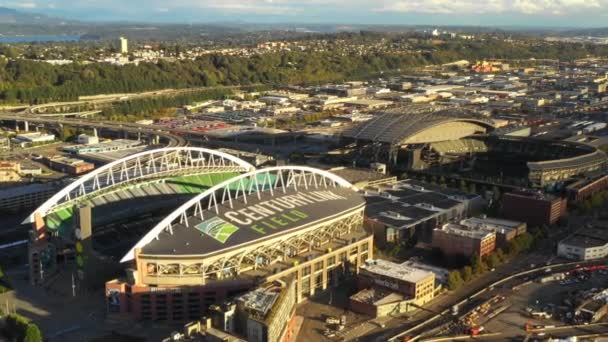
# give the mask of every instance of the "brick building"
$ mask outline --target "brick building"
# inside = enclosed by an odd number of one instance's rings
[[[491,253],[496,247],[496,232],[482,229],[453,223],[448,223],[439,228],[436,228],[433,232],[432,246],[439,249],[447,256],[451,256],[462,255],[468,257],[475,255],[481,257]]]
[[[526,222],[530,226],[538,226],[554,224],[560,218],[565,215],[567,207],[567,200],[564,198],[535,191],[516,191],[503,194],[501,211],[503,216],[508,219]]]

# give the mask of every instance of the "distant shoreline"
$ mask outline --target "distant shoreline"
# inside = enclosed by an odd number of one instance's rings
[[[81,36],[71,35],[51,35],[47,36],[43,35],[34,35],[28,36],[24,35],[20,36],[0,36],[0,43],[22,43],[45,42],[59,42],[76,41],[80,41]]]

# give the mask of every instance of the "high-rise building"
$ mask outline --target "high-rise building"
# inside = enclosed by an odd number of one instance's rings
[[[127,54],[128,52],[128,41],[126,38],[122,37],[119,38],[120,53],[123,54]]]

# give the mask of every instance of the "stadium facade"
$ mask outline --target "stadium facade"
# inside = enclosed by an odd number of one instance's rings
[[[107,281],[106,288],[108,311],[113,314],[128,314],[137,319],[179,321],[197,319],[206,314],[209,306],[254,289],[262,284],[284,279],[294,279],[297,303],[339,282],[344,275],[357,271],[366,260],[373,257],[373,236],[363,229],[365,200],[350,183],[331,173],[313,168],[293,166],[268,168],[238,175],[212,187],[189,200],[151,229],[121,260],[130,266],[126,278]]]

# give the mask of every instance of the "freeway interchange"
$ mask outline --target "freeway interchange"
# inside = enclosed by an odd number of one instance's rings
[[[164,129],[156,128],[147,125],[143,125],[132,123],[125,123],[106,120],[94,120],[79,118],[73,118],[41,117],[33,115],[27,115],[8,113],[0,113],[0,121],[9,121],[35,123],[39,124],[61,126],[65,125],[74,127],[85,128],[92,128],[108,130],[118,132],[124,132],[134,134],[144,134],[154,136],[158,136],[166,141],[167,147],[185,146],[187,143],[185,139],[178,134]]]

